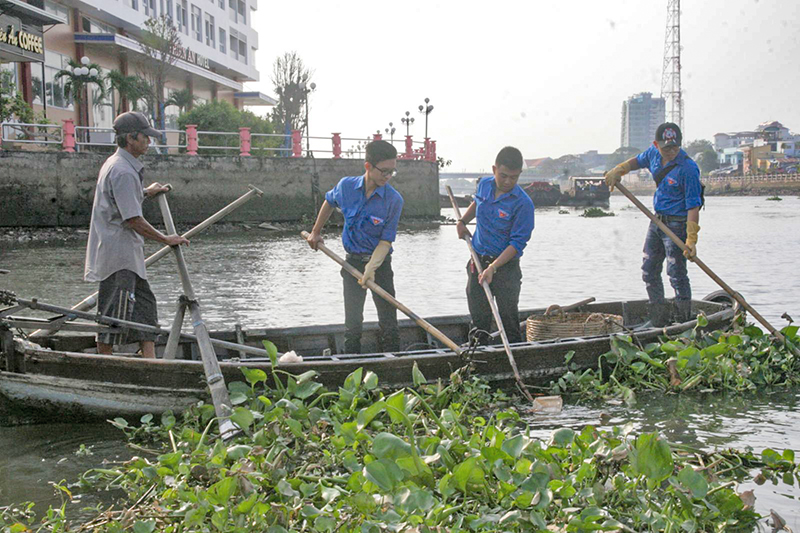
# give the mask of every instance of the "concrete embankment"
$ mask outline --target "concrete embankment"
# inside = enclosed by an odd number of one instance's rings
[[[264,191],[264,197],[255,199],[228,216],[225,220],[235,222],[292,221],[315,216],[314,183],[316,173],[320,200],[343,176],[361,175],[364,170],[363,161],[352,159],[309,159],[214,156],[148,155],[141,158],[145,166],[145,182],[171,183],[170,203],[175,221],[180,224],[196,224],[245,193],[250,183]],[[0,151],[0,226],[44,227],[53,226],[88,226],[98,172],[108,154],[49,152]],[[438,182],[438,166],[434,163],[418,161],[398,161],[398,175],[391,183],[405,198],[403,217],[429,217],[439,215]],[[160,222],[160,213],[155,202],[145,202],[145,218]]]

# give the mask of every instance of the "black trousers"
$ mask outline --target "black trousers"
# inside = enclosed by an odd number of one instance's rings
[[[363,326],[363,311],[367,292],[351,274],[342,269],[344,303],[345,307],[345,353],[362,353],[361,346],[361,341]],[[378,340],[379,344],[379,350],[383,352],[396,352],[400,349],[399,335],[396,309],[388,302],[373,292],[372,297],[377,310],[380,331]],[[390,254],[375,272],[375,282],[390,294],[395,297],[395,292]],[[369,259],[368,256],[358,258],[347,255],[347,262],[357,269],[362,272]]]
[[[518,307],[522,276],[519,259],[513,259],[495,271],[490,287],[497,305],[502,322],[508,337],[509,343],[522,342],[522,337],[519,324],[519,314]],[[467,263],[468,281],[466,292],[473,327],[491,333],[492,315],[491,308],[483,288],[478,282],[478,275],[477,270],[472,268],[472,261]],[[484,270],[493,259],[482,256],[481,260]]]

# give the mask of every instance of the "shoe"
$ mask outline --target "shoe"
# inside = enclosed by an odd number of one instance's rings
[[[671,306],[668,302],[651,303],[648,304],[649,327],[661,328],[670,324]]]
[[[673,302],[673,307],[675,319],[676,323],[684,323],[694,319],[695,317],[692,313],[692,304],[691,300],[680,299],[682,300],[675,299]]]

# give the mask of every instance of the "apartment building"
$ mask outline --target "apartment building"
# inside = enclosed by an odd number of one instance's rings
[[[632,147],[642,151],[650,146],[654,140],[657,127],[665,121],[665,113],[666,107],[664,98],[654,97],[648,91],[631,96],[624,102],[622,107],[620,147]]]

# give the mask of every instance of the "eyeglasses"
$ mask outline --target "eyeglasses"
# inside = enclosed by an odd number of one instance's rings
[[[376,166],[373,166],[374,169],[378,171],[385,177],[395,177],[397,174],[397,170],[396,168],[386,169],[382,169]]]

